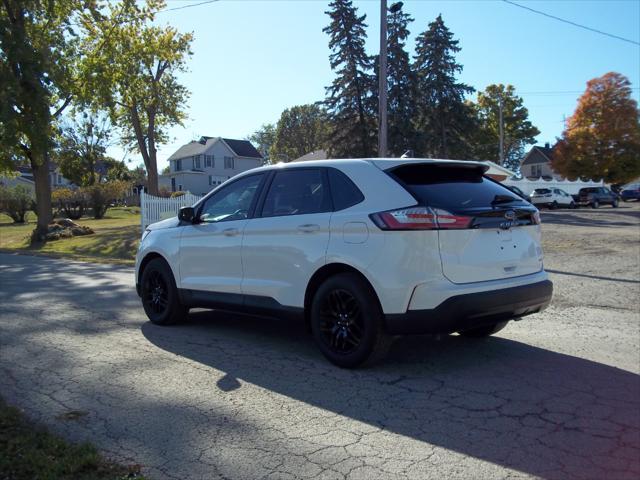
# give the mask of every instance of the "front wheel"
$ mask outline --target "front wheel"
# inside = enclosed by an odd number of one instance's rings
[[[504,329],[508,322],[509,321],[499,322],[492,325],[480,327],[468,330],[458,332],[461,336],[473,338],[481,338],[489,336],[494,334]]]
[[[329,361],[340,367],[347,368],[355,368],[366,363],[370,364],[384,357],[391,343],[391,339],[383,329],[383,314],[377,298],[371,287],[359,275],[352,273],[342,273],[329,278],[319,287],[312,301],[310,319],[312,334],[319,349]]]
[[[555,201],[550,205],[550,209],[554,210],[559,208],[557,207],[559,206],[557,202],[558,201]]]
[[[619,201],[620,200],[616,199],[612,202],[612,207],[615,208],[617,208],[619,205]]]
[[[593,209],[595,209],[599,208],[600,205],[598,200],[594,200],[591,205]]]
[[[152,323],[160,325],[167,325],[174,324],[182,320],[188,314],[188,308],[184,307],[179,301],[178,293],[172,271],[166,262],[160,258],[155,258],[149,262],[143,271],[141,281],[141,294],[143,307],[147,316]]]
[[[574,203],[573,201],[569,204],[569,208],[571,209],[575,209],[576,207],[575,201]]]

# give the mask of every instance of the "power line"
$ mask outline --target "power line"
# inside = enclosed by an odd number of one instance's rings
[[[565,23],[596,33],[616,39],[636,45],[640,46],[640,42],[622,37],[614,34],[609,33],[593,28],[568,20],[519,4],[510,0],[501,0],[505,3],[509,4],[552,19]]]
[[[198,3],[190,4],[177,7],[167,8],[158,11],[157,13],[159,13],[184,9],[203,5],[213,3],[218,1],[220,0],[206,0]]]

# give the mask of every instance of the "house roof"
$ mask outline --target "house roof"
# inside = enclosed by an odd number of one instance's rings
[[[323,149],[319,150],[313,151],[302,156],[292,161],[295,162],[321,160],[327,159],[327,152]]]
[[[551,162],[552,156],[552,148],[547,144],[544,146],[535,146],[531,148],[522,161],[521,165],[526,165],[547,162],[547,163]]]
[[[169,157],[168,161],[175,160],[202,154],[210,148],[214,144],[219,141],[223,141],[236,156],[262,159],[262,156],[248,140],[239,140],[204,136],[197,141],[192,141],[187,144],[182,146]]]
[[[245,157],[261,159],[264,157],[260,154],[257,150],[248,140],[239,140],[223,138],[222,139],[237,156],[241,157]]]

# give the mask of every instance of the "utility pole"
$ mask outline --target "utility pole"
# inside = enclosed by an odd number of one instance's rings
[[[502,94],[500,94],[499,101],[499,164],[502,166],[504,163],[504,137],[503,114],[503,101]]]
[[[386,0],[381,0],[380,31],[379,75],[379,121],[378,138],[379,142],[378,147],[378,158],[386,157],[387,153],[387,4]]]

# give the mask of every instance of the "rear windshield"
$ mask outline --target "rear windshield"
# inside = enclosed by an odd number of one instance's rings
[[[552,190],[543,188],[541,189],[535,189],[534,192],[536,194],[548,194],[552,192],[550,191]]]
[[[585,193],[597,193],[599,192],[599,188],[583,188],[579,190],[579,192],[580,194]]]
[[[404,165],[393,169],[390,173],[415,197],[424,205],[456,211],[470,209],[491,207],[493,201],[506,205],[528,205],[523,199],[498,183],[484,176],[480,168],[470,167],[455,167],[444,165],[421,165]]]

